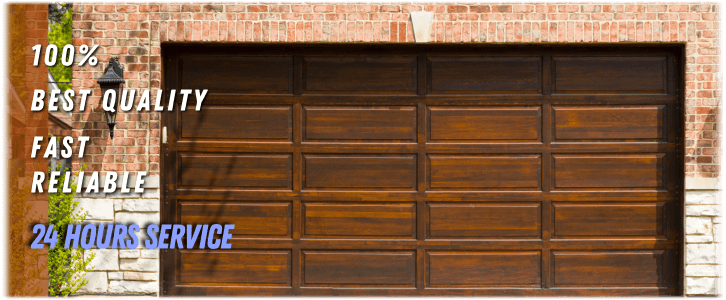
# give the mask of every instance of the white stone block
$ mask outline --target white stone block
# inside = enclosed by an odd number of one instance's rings
[[[133,272],[124,272],[124,280],[148,281],[154,281],[158,280],[158,273]]]
[[[717,263],[717,253],[715,244],[687,244],[686,247],[686,258],[687,264],[713,264]]]
[[[114,210],[117,211],[121,211],[123,208],[123,200],[121,199],[114,199]]]
[[[118,224],[127,224],[125,225],[134,224],[138,224],[142,228],[146,228],[148,224],[160,224],[160,213],[148,213],[126,212],[120,212],[115,215],[117,225]]]
[[[718,265],[686,265],[686,277],[705,277],[709,276],[714,277],[718,276]]]
[[[712,235],[712,219],[709,217],[686,217],[686,234],[701,235]]]
[[[119,250],[119,258],[138,258],[140,257],[140,253],[139,250]]]
[[[95,256],[91,261],[88,266],[87,270],[92,271],[115,271],[119,270],[118,249],[90,249],[85,251],[84,255],[87,257],[93,253]],[[93,267],[93,269],[89,268]]]
[[[141,250],[141,258],[159,258],[159,250],[157,249],[148,249],[144,250]]]
[[[84,293],[106,293],[108,290],[108,281],[106,272],[86,272],[85,277],[89,282],[78,291]]]
[[[719,204],[716,191],[686,191],[685,196],[685,201],[687,205],[694,204]]]
[[[160,197],[160,190],[155,188],[146,188],[141,196],[141,198],[154,198],[159,199]]]
[[[98,198],[79,198],[76,199],[79,203],[75,212],[79,212],[79,209],[87,213],[88,211],[87,220],[99,220],[114,221],[114,204],[112,199]]]
[[[719,206],[717,205],[686,205],[686,216],[720,216]]]
[[[712,295],[716,294],[716,286],[717,278],[701,277],[694,277],[686,279],[686,293],[689,295]]]
[[[121,272],[108,272],[108,279],[111,280],[122,280],[123,278],[123,273]]]
[[[124,201],[123,206],[123,211],[146,212],[156,212],[160,211],[160,199],[129,199]]]
[[[687,235],[686,238],[686,242],[690,244],[691,243],[712,243],[713,241],[713,237],[709,235]]]
[[[141,258],[139,259],[121,259],[121,262],[120,266],[121,270],[128,271],[159,271],[159,259],[151,259]]]
[[[111,281],[109,285],[109,292],[118,294],[123,293],[150,294],[158,292],[158,282],[132,281]]]
[[[713,231],[713,237],[715,242],[722,242],[721,237],[720,239],[722,228],[723,228],[721,224],[714,224],[712,231]]]

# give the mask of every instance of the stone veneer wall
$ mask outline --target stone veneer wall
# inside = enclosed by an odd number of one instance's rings
[[[718,231],[720,227],[720,213],[715,181],[719,175],[717,116],[721,96],[719,66],[719,5],[708,3],[664,3],[470,4],[394,4],[387,3],[348,4],[120,3],[77,3],[74,7],[74,44],[101,45],[96,55],[103,64],[93,67],[74,67],[73,89],[94,88],[94,96],[88,100],[93,109],[74,114],[74,136],[88,135],[93,137],[83,160],[75,162],[88,164],[88,171],[148,171],[156,178],[151,185],[158,187],[160,140],[160,114],[153,112],[119,114],[115,140],[108,140],[106,126],[101,117],[99,101],[100,91],[95,82],[111,56],[120,56],[120,62],[125,66],[126,88],[155,90],[161,88],[161,42],[207,42],[230,43],[257,42],[301,42],[414,43],[410,12],[427,11],[434,13],[428,42],[435,43],[681,43],[686,44],[686,213],[686,294],[691,295],[716,295]],[[153,251],[100,250],[94,264],[97,268],[88,275],[92,283],[83,291],[89,293],[158,293],[158,253]],[[133,198],[103,197],[81,197],[83,207],[90,211],[94,222],[159,222],[159,190],[147,194]]]

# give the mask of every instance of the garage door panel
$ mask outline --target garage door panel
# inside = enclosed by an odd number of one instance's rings
[[[303,203],[302,217],[303,221],[303,238],[377,238],[416,239],[416,205],[412,203]]]
[[[182,187],[225,188],[251,188],[292,189],[292,155],[288,154],[218,154],[196,153],[181,153],[179,157],[179,182]]]
[[[666,203],[662,202],[652,203],[590,203],[586,204],[564,203],[553,203],[554,216],[554,235],[558,238],[598,238],[609,237],[632,238],[636,237],[649,238],[665,238],[667,227],[667,218]]]
[[[428,58],[430,71],[429,93],[434,94],[493,94],[497,93],[518,94],[540,94],[542,89],[541,77],[541,57],[443,57],[433,56]]]
[[[509,238],[541,238],[541,203],[510,202],[504,203],[430,203],[428,205],[428,238],[440,239],[445,238],[470,238],[474,239]]]
[[[417,112],[415,106],[365,106],[361,107],[347,106],[304,106],[304,137],[306,141],[391,142],[415,142],[417,137]]]
[[[181,139],[239,140],[254,141],[281,141],[292,142],[292,106],[205,106],[203,110],[197,111],[192,109],[179,113],[181,126]]]
[[[428,281],[426,286],[439,288],[444,287],[501,287],[505,286],[518,287],[536,287],[541,285],[541,255],[539,251],[506,252],[498,251],[427,251]]]
[[[340,93],[351,94],[407,94],[414,95],[417,89],[416,72],[417,58],[413,56],[392,57],[388,56],[368,56],[352,57],[348,56],[332,57],[323,57],[305,56],[303,60],[303,94],[336,94]]]
[[[429,142],[436,142],[532,142],[539,142],[541,138],[541,107],[537,106],[428,106],[428,118]]]
[[[196,80],[211,87],[202,111],[194,111],[192,102],[185,112],[164,112],[162,122],[170,136],[161,146],[162,216],[164,223],[195,224],[235,224],[230,249],[161,251],[161,293],[172,295],[451,295],[592,296],[673,295],[682,293],[683,219],[682,169],[684,145],[682,121],[682,46],[632,47],[437,45],[252,45],[228,46],[162,44],[165,57],[164,90],[188,88]]]
[[[609,93],[630,94],[634,93],[647,94],[667,94],[667,60],[665,56],[647,57],[629,57],[625,56],[617,57],[594,57],[553,57],[555,93],[570,94],[590,94]]]
[[[180,64],[182,70],[180,86],[186,89],[208,89],[210,94],[221,93],[252,94],[269,94],[292,95],[293,91],[293,56],[240,56],[236,57],[222,56],[207,56],[203,57],[195,56],[182,58]]]
[[[281,237],[292,238],[292,202],[280,202],[274,203],[266,202],[225,203],[181,202],[179,212],[181,224],[234,224],[235,228],[229,231],[235,238],[244,237],[258,238],[263,237]]]
[[[643,250],[641,251],[553,251],[553,257],[554,287],[667,287],[668,280],[667,275],[668,271],[666,250]]]
[[[292,256],[290,250],[232,250],[201,251],[182,250],[178,251],[180,267],[179,278],[181,284],[192,285],[207,285],[211,286],[222,285],[273,286],[290,286],[292,282],[291,277]]]
[[[362,286],[387,288],[395,286],[400,287],[414,287],[415,281],[416,260],[414,251],[323,251],[303,250],[303,286]]]
[[[666,105],[640,105],[636,106],[554,106],[554,136],[556,140],[576,140],[591,141],[608,140],[665,142],[666,136]]]
[[[434,189],[511,189],[532,190],[541,188],[541,155],[446,155],[432,154],[428,156],[429,180],[429,188]]]
[[[553,155],[553,162],[555,164],[554,177],[555,188],[629,188],[652,189],[665,189],[666,157],[665,153],[644,153],[642,154],[561,154]]]
[[[304,154],[304,188],[309,189],[382,189],[414,190],[416,186],[416,155],[322,155]]]

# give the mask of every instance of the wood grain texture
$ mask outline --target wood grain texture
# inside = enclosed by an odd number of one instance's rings
[[[431,142],[479,142],[496,141],[500,142],[515,141],[525,141],[536,142],[540,140],[541,134],[541,108],[533,106],[514,107],[508,106],[429,106],[428,118],[429,122],[428,126]]]
[[[182,70],[180,88],[191,89],[208,89],[210,94],[219,93],[267,94],[292,94],[293,80],[293,58],[289,56],[225,56],[221,57],[213,56],[192,56],[181,59],[180,63]]]
[[[411,203],[357,203],[353,204],[339,203],[303,203],[303,226],[304,237],[309,238],[313,237],[336,238],[402,238],[415,239],[416,233],[416,215],[415,204]]]
[[[661,250],[645,250],[641,251],[620,251],[604,252],[594,251],[590,252],[558,251],[553,252],[554,276],[554,287],[574,286],[583,287],[662,287],[668,282],[666,276],[668,268],[665,251]]]
[[[304,106],[304,136],[306,141],[359,141],[363,142],[386,141],[416,142],[416,108],[411,106],[384,106],[380,107],[372,106],[365,107],[333,106]]]
[[[553,155],[555,167],[555,187],[560,188],[644,188],[659,189],[664,188],[665,160],[665,155],[660,153],[652,153],[648,154],[611,154]]]
[[[304,155],[305,169],[305,188],[368,188],[391,189],[404,189],[413,190],[416,186],[416,164],[415,155],[386,155],[382,156],[362,155]]]
[[[555,140],[644,140],[662,141],[666,138],[665,128],[665,105],[657,106],[571,106],[553,107],[555,124],[554,123]]]
[[[450,238],[539,238],[541,227],[541,205],[536,203],[428,203],[428,237],[437,239]]]
[[[181,283],[193,285],[208,285],[212,286],[225,285],[254,285],[291,286],[291,256],[290,251],[278,251],[256,250],[241,251],[219,250],[208,251],[194,250],[179,250],[180,262],[179,278]]]
[[[287,154],[192,154],[185,153],[180,155],[180,185],[190,187],[194,186],[206,188],[221,187],[272,188],[292,189],[292,162],[291,155]]]
[[[523,188],[538,189],[541,185],[541,159],[539,155],[429,155],[430,185],[431,189],[466,189],[489,188]]]
[[[661,94],[667,93],[667,85],[666,76],[667,70],[666,57],[627,57],[623,56],[617,57],[553,57],[555,89],[555,93],[579,93],[583,94],[602,93],[628,93]]]
[[[338,251],[303,251],[303,261],[304,285],[333,286],[378,286],[382,287],[393,286],[413,286],[415,282],[415,253],[411,251],[352,251],[348,252]]]
[[[288,106],[205,106],[200,112],[192,109],[180,113],[181,121],[181,139],[196,139],[245,140],[292,141],[292,107]]]
[[[351,56],[321,57],[308,56],[303,57],[304,79],[303,87],[304,93],[342,93],[365,94],[415,94],[417,86],[416,77],[416,57],[406,56],[397,57],[373,56],[349,57]]]
[[[683,243],[684,105],[684,45],[584,45],[389,44],[204,44],[162,43],[164,93],[194,86],[210,89],[201,112],[162,112],[161,125],[167,127],[169,141],[160,145],[161,211],[163,223],[235,223],[231,249],[192,256],[175,251],[161,251],[160,295],[204,296],[650,296],[683,295]]]
[[[430,77],[429,93],[434,94],[495,94],[499,93],[532,94],[541,92],[541,57],[483,57],[479,56],[469,57],[446,57],[430,56],[429,61]]]
[[[663,203],[603,203],[583,204],[553,203],[554,213],[554,235],[561,237],[573,236],[578,237],[616,237],[637,236],[658,237],[663,238],[666,230],[666,212]]]
[[[499,287],[508,286],[512,287],[537,286],[541,283],[540,265],[541,257],[540,253],[535,251],[525,252],[466,251],[427,251],[428,265],[428,281],[427,286],[436,287]]]
[[[181,224],[234,224],[235,228],[230,231],[234,238],[247,237],[284,237],[291,238],[292,212],[292,205],[290,202],[230,203],[181,202],[180,205],[180,218]]]

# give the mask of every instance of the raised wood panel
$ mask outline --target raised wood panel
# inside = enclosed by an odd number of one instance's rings
[[[508,252],[488,251],[427,251],[428,267],[428,281],[427,286],[434,287],[476,287],[527,286],[531,287],[541,285],[541,256],[539,251]]]
[[[629,57],[625,56],[613,57],[592,57],[553,57],[555,89],[556,93],[571,94],[616,93],[631,94],[635,93],[650,94],[667,94],[667,62],[666,57]]]
[[[496,142],[519,141],[526,141],[535,142],[540,140],[541,132],[541,108],[537,106],[523,106],[519,107],[511,106],[433,106],[429,106],[429,133],[431,142],[483,142],[492,141]]]
[[[303,250],[303,286],[313,285],[318,286],[365,286],[386,288],[392,286],[414,286],[416,275],[416,259],[414,251],[323,251]]]
[[[638,188],[661,189],[665,188],[665,153],[644,153],[642,154],[563,154],[553,155],[554,163],[554,182],[556,188]]]
[[[541,226],[541,203],[428,203],[428,237],[437,239],[446,238],[540,238]]]
[[[209,257],[181,255],[179,251],[160,251],[159,295],[224,296],[660,296],[685,294],[682,262],[684,253],[683,194],[684,120],[684,45],[568,45],[360,44],[203,44],[162,43],[164,90],[177,90],[189,88],[211,88],[201,112],[162,112],[161,125],[167,127],[168,143],[160,143],[161,222],[187,224],[234,223],[232,250],[180,250],[209,253]]]
[[[416,214],[415,203],[353,203],[349,204],[343,203],[303,203],[303,227],[304,237],[343,238],[401,238],[416,239]]]
[[[664,141],[666,128],[665,119],[665,105],[654,105],[652,106],[573,106],[553,107],[554,113],[554,132],[556,140],[643,140]]]
[[[230,231],[234,238],[245,237],[291,237],[292,211],[292,203],[288,202],[238,203],[215,203],[193,202],[195,203],[181,202],[179,214],[181,224],[234,224],[235,228]]]
[[[429,93],[434,94],[491,94],[496,93],[519,94],[530,94],[541,93],[541,57],[437,57],[429,57],[430,78]]]
[[[182,187],[217,188],[228,187],[245,188],[267,188],[292,189],[292,155],[288,154],[227,154],[183,153],[180,156],[179,171],[179,180]]]
[[[365,106],[361,107],[349,106],[307,106],[303,108],[305,113],[304,122],[304,136],[307,141],[388,141],[415,142],[417,131],[416,119],[417,115],[416,107],[410,106]]]
[[[429,185],[431,189],[511,189],[515,188],[524,189],[539,189],[541,185],[541,155],[454,155],[432,154],[428,156],[430,175]]]
[[[293,56],[287,56],[209,56],[207,57],[186,57],[181,60],[181,88],[192,89],[209,89],[209,93],[273,94],[286,94],[291,95],[293,91]]]
[[[303,86],[304,93],[322,94],[327,93],[370,94],[415,94],[417,86],[417,71],[416,66],[417,58],[413,56],[402,56],[398,57],[388,56],[333,56],[327,57],[305,56],[303,60],[304,79]]]
[[[180,264],[178,276],[181,284],[218,286],[223,285],[232,285],[255,286],[265,285],[278,286],[290,286],[292,282],[291,277],[291,252],[287,250],[220,250],[208,251],[180,250],[178,255]]]
[[[202,139],[233,140],[237,139],[275,141],[275,140],[292,141],[292,106],[205,106],[201,111],[191,110],[180,112],[181,124],[181,139]]]
[[[665,287],[668,281],[666,277],[672,271],[667,263],[665,250],[644,250],[640,251],[596,251],[588,252],[553,251],[553,281],[555,287]]]
[[[554,217],[554,235],[561,237],[625,237],[629,236],[664,237],[665,233],[666,218],[665,203],[591,203],[587,204],[553,203]]]
[[[347,189],[361,188],[368,189],[393,189],[414,190],[416,186],[416,155],[319,155],[305,154],[304,158],[305,170],[304,174],[305,188],[312,189],[320,188]]]

